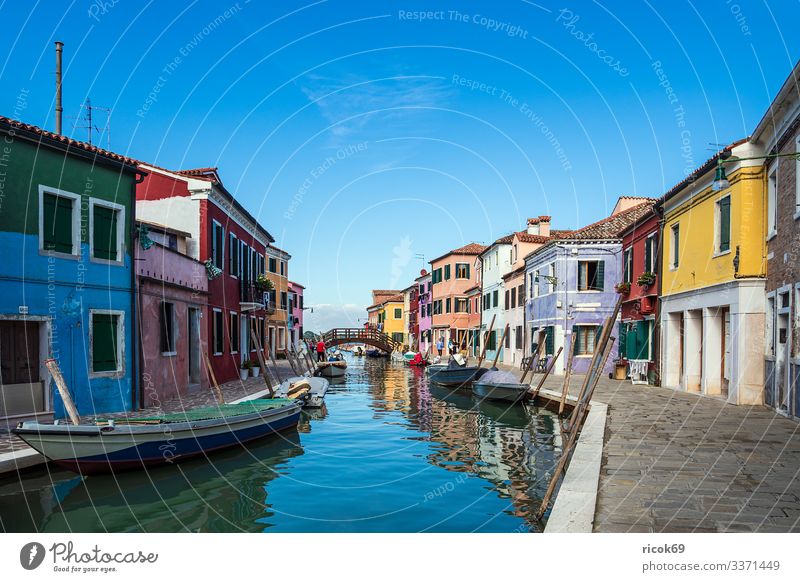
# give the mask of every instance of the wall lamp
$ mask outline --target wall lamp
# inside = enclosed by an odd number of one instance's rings
[[[717,191],[723,190],[731,186],[726,174],[724,164],[748,160],[765,160],[786,157],[794,158],[796,160],[800,161],[800,152],[795,152],[779,154],[770,154],[762,156],[744,157],[733,156],[731,150],[724,150],[718,157],[715,177],[712,183],[712,190]]]

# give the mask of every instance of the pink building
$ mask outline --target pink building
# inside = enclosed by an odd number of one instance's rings
[[[208,377],[202,362],[203,353],[207,353],[208,318],[202,316],[208,304],[208,281],[205,266],[185,253],[191,244],[191,234],[154,223],[139,221],[140,232],[135,247],[135,264],[137,279],[137,296],[140,310],[141,350],[140,354],[142,385],[139,405],[145,407],[155,406],[168,399],[208,387]]]
[[[304,329],[303,325],[304,295],[304,286],[289,280],[288,287],[289,302],[288,325],[290,341],[296,350],[303,338]]]

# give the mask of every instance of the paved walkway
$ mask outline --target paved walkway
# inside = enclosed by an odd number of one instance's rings
[[[800,531],[800,424],[763,407],[733,406],[716,399],[656,387],[640,386],[604,378],[598,384],[594,399],[609,405],[594,529],[600,532],[697,532],[744,531],[777,532]],[[552,377],[544,387],[560,391],[562,377]],[[571,393],[575,393],[583,378],[578,376],[573,378]]]

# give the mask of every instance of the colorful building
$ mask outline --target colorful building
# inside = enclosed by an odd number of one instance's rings
[[[434,352],[439,353],[435,346],[441,341],[445,347],[445,351],[451,339],[455,346],[465,343],[470,324],[469,317],[471,309],[466,291],[475,285],[477,279],[476,260],[487,247],[476,243],[471,243],[447,253],[431,261],[432,303],[432,324]]]
[[[418,345],[419,325],[418,321],[419,309],[419,297],[418,286],[415,282],[403,291],[404,301],[404,314],[405,320],[404,333],[405,337],[404,344],[409,350],[416,351]]]
[[[432,348],[432,313],[431,274],[422,268],[421,275],[415,281],[418,287],[418,351],[423,354],[428,354]]]
[[[204,265],[186,254],[191,234],[158,224],[139,221],[139,234],[135,248],[140,339],[140,365],[142,386],[139,404],[144,407],[156,406],[170,398],[182,396],[208,387],[208,378],[203,369],[202,359],[208,348],[207,318],[202,316],[207,310],[208,280]]]
[[[267,298],[264,309],[266,313],[267,339],[274,357],[286,356],[287,338],[289,334],[289,288],[288,269],[291,256],[285,251],[270,244],[266,248],[266,265],[265,278],[271,282],[271,288],[267,293]]]
[[[623,300],[621,308],[621,322],[618,329],[620,363],[626,365],[628,377],[639,383],[659,384],[658,373],[658,320],[660,258],[659,254],[660,216],[653,210],[644,214],[622,233],[622,277],[617,289]]]
[[[733,404],[763,404],[764,368],[766,246],[767,228],[764,190],[765,184],[763,160],[743,160],[725,165],[730,186],[718,191],[711,188],[719,156],[741,158],[763,155],[760,147],[742,139],[722,150],[667,193],[658,204],[658,211],[663,215],[660,319],[661,337],[662,386],[721,398]]]
[[[303,322],[304,300],[304,295],[305,287],[295,282],[288,281],[289,305],[289,316],[288,325],[290,341],[295,350],[298,350],[303,338],[304,331]]]
[[[143,220],[158,223],[192,235],[187,240],[187,255],[206,265],[208,281],[208,305],[203,316],[208,321],[209,357],[217,382],[224,382],[238,378],[241,365],[246,361],[257,361],[256,345],[252,342],[250,330],[254,328],[262,346],[267,338],[271,347],[275,349],[275,337],[267,337],[267,320],[275,314],[266,309],[275,305],[275,300],[270,301],[270,292],[262,282],[265,277],[279,282],[287,278],[267,277],[267,258],[278,260],[280,253],[267,249],[274,239],[224,186],[214,168],[180,171],[171,171],[145,164],[139,165],[149,174],[137,187],[136,215]],[[284,308],[283,322],[285,334],[286,312]],[[273,284],[280,292],[287,289]],[[276,262],[274,268],[278,273],[280,268]]]
[[[0,183],[0,241],[7,259],[0,264],[0,420],[8,422],[21,417],[65,417],[64,406],[43,361],[52,356],[57,362],[80,414],[92,414],[134,410],[139,402],[134,286],[135,276],[132,262],[135,183],[143,174],[129,158],[0,116],[2,179]]]
[[[563,353],[553,369],[553,373],[562,374],[566,371],[567,354],[575,341],[575,353],[572,368],[577,375],[587,371],[602,324],[612,313],[618,298],[615,288],[620,279],[622,241],[620,233],[652,209],[652,200],[624,197],[618,201],[610,217],[577,230],[553,232],[550,241],[528,255],[525,260],[528,295],[525,318],[531,344],[542,338],[545,344],[544,353],[551,358],[561,346]],[[611,372],[614,356],[605,361],[604,372]]]
[[[486,248],[479,256],[481,268],[481,291],[482,297],[481,310],[482,322],[480,332],[481,337],[486,337],[486,359],[492,362],[497,354],[501,362],[504,346],[500,343],[506,323],[505,289],[503,285],[503,276],[511,270],[511,243],[513,239],[513,233],[500,238]],[[493,329],[488,331],[491,324]]]

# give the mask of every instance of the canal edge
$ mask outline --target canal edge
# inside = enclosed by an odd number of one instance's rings
[[[578,437],[576,446],[559,489],[545,528],[544,533],[593,533],[594,522],[598,493],[608,404],[592,401],[586,421]],[[557,402],[561,400],[561,394],[550,390],[542,390],[538,396]],[[575,399],[570,396],[567,402],[574,403]]]

